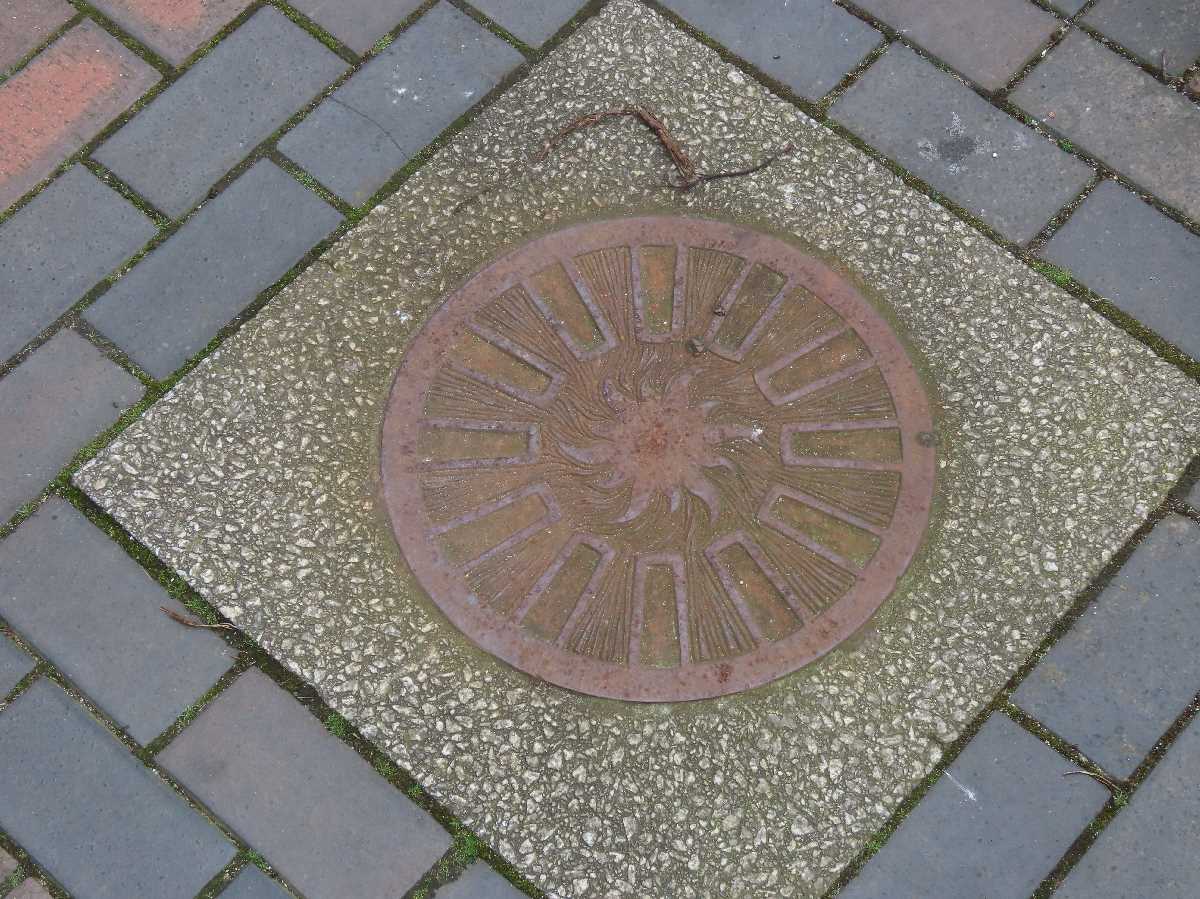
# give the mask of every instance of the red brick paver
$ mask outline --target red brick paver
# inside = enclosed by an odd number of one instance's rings
[[[132,34],[174,65],[181,63],[212,36],[250,4],[251,0],[94,0],[94,4]]]
[[[76,9],[64,0],[0,0],[0,72],[8,69],[74,16]]]
[[[92,22],[74,27],[0,87],[0,210],[8,206],[54,170],[58,163],[96,135],[100,130],[158,80],[157,72]]]

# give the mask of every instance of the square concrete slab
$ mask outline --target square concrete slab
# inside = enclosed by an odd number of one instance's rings
[[[1200,391],[1177,370],[858,151],[638,3],[616,0],[500,98],[80,474],[77,483],[217,606],[301,676],[519,869],[555,896],[818,897],[1025,659],[1062,613],[1164,496],[1200,443]],[[380,439],[392,381],[416,333],[465,279],[513,247],[578,223],[654,214],[735,222],[835,265],[900,332],[934,406],[934,428],[905,446],[936,446],[935,505],[919,554],[866,629],[819,660],[760,689],[692,702],[629,703],[598,699],[526,676],[464,638],[422,589],[401,553],[382,502]],[[687,194],[663,186],[670,162],[643,127],[617,122],[572,137],[541,165],[529,161],[546,136],[577,115],[633,102],[652,105],[704,169],[744,166],[791,140],[796,152],[751,177],[714,182]],[[630,302],[620,266],[611,271],[591,259],[603,302]],[[665,249],[648,254],[643,289],[666,296]],[[570,352],[591,353],[577,318],[555,318]],[[698,285],[728,284],[720,258],[701,255]],[[675,584],[666,559],[652,580],[657,610]],[[511,447],[530,434],[520,429],[471,438]],[[746,291],[766,303],[771,276],[760,271]],[[646,327],[673,330],[656,304]],[[809,447],[837,447],[832,438],[807,437]],[[752,328],[734,308],[730,328]],[[755,596],[778,596],[759,577]],[[877,409],[868,392],[858,416]],[[863,360],[849,348],[830,358]],[[716,319],[712,298],[698,309]]]

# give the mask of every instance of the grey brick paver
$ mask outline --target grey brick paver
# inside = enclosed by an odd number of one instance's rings
[[[271,6],[259,11],[95,151],[95,157],[162,210],[177,218],[197,203],[225,173],[347,68],[343,61]]]
[[[0,698],[4,697],[35,665],[35,660],[0,631]],[[0,879],[5,875],[0,872]]]
[[[520,899],[525,895],[485,863],[476,861],[456,880],[438,890],[435,899]]]
[[[424,0],[292,0],[291,4],[352,49],[361,54],[370,49],[380,37],[392,30],[420,7]]]
[[[1091,168],[989,104],[970,89],[902,45],[893,45],[882,58],[875,62],[831,109],[831,117],[1015,242],[1031,240],[1062,206],[1075,197],[1093,175]]]
[[[1079,280],[1194,357],[1200,358],[1200,238],[1115,182],[1105,181],[1098,186],[1047,244],[1043,257],[1072,272]]]
[[[1195,62],[1200,54],[1200,0],[1099,0],[1080,20],[1119,44],[1157,69],[1165,62],[1165,73],[1177,76]]]
[[[663,4],[693,26],[804,98],[818,100],[836,86],[844,76],[881,43],[882,35],[864,22],[826,0],[796,0],[787,4],[771,0],[731,3],[724,0],[664,0]]]
[[[415,154],[481,98],[524,59],[520,53],[444,1],[425,14],[384,51],[323,102],[314,112],[281,140],[278,148],[346,201],[359,206]]]
[[[385,782],[355,752],[327,732],[308,711],[258,670],[250,669],[221,695],[159,756],[162,764],[253,846],[264,853],[281,874],[311,899],[346,896],[390,896],[403,894],[449,846],[448,837],[433,819]]]
[[[1043,120],[1088,153],[1194,219],[1200,219],[1200,156],[1194,150],[1200,143],[1200,107],[1080,31],[1069,34],[1015,89],[1010,99],[1027,112]]]
[[[1194,722],[1183,731],[1125,808],[1107,827],[1053,895],[1057,899],[1193,899],[1197,894],[1197,847],[1200,841],[1200,727]]]
[[[133,559],[66,501],[52,497],[0,544],[0,614],[137,740],[145,744],[155,737],[222,675],[234,661],[236,653],[212,633],[179,625],[159,611],[162,604],[186,615],[186,609],[168,596]]]
[[[86,310],[85,317],[153,376],[163,379],[202,347],[227,323],[334,229],[342,218],[335,210],[272,163],[261,159],[192,217],[174,234]]]
[[[92,0],[98,8],[116,21],[122,27],[177,67],[205,42],[250,4],[251,0]]]
[[[1060,21],[1049,13],[1039,9],[1027,0],[922,0],[918,4],[907,0],[857,0],[857,5],[988,90],[1000,89],[1059,27]]]
[[[58,333],[0,380],[0,471],[0,522],[8,519],[21,504],[36,497],[59,470],[68,463],[82,445],[117,419],[118,413],[141,397],[143,390],[140,382],[104,357],[91,343],[70,330]]]
[[[561,29],[584,4],[585,0],[474,0],[472,5],[519,39],[532,46],[540,46]]]
[[[233,847],[148,768],[143,765],[56,684],[44,678],[37,681],[0,714],[0,825],[58,879],[78,899],[127,899],[132,896],[159,899],[189,899],[233,857]]]
[[[0,361],[12,355],[148,241],[157,232],[153,222],[80,165],[68,170],[0,227],[0,327]]]
[[[840,894],[838,899],[909,899],[963,899],[968,896],[990,899],[1026,899],[1107,800],[1107,790],[1089,778],[1062,776],[1073,767],[1060,755],[1006,717],[994,714],[878,852]]]
[[[220,895],[224,899],[289,899],[290,895],[276,882],[253,865],[247,865]]]
[[[1122,778],[1129,775],[1200,688],[1200,656],[1195,651],[1195,635],[1200,632],[1200,524],[1173,514],[1157,525],[1088,609],[1021,684],[1012,700],[1108,771]]]

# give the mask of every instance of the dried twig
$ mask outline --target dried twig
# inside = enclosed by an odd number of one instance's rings
[[[1085,770],[1077,770],[1073,771],[1065,772],[1063,776],[1084,775],[1095,779],[1107,788],[1115,795],[1120,795],[1121,791],[1120,787],[1106,775]]]
[[[179,614],[172,610],[164,606],[160,606],[160,610],[173,620],[182,625],[193,628],[229,630],[235,630],[234,626],[228,623],[224,622],[212,624],[196,621]]]
[[[793,151],[793,145],[789,144],[754,165],[742,169],[714,172],[698,172],[694,163],[680,142],[672,136],[662,121],[648,108],[638,105],[627,105],[582,115],[570,121],[548,140],[534,157],[535,161],[542,161],[570,135],[577,131],[595,126],[609,119],[628,116],[638,120],[652,131],[670,157],[678,172],[677,179],[667,179],[667,184],[676,190],[689,191],[698,185],[712,180],[745,176],[760,171],[781,157]]]

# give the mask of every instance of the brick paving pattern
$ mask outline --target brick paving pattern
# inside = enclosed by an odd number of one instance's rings
[[[192,897],[237,858],[222,897],[399,895],[428,880],[439,899],[507,899],[522,893],[482,861],[440,870],[450,834],[255,666],[231,679],[230,665],[253,663],[237,636],[178,626],[157,607],[192,616],[131,554],[77,508],[78,497],[53,480],[91,440],[210,342],[462,116],[472,110],[583,7],[583,0],[447,2],[294,0],[291,5],[230,0],[0,0],[0,525],[0,691],[0,838],[30,855],[26,866],[0,847],[0,895],[32,897],[63,887],[74,896]],[[1195,0],[892,2],[662,0],[662,8],[990,228],[1064,272],[1192,375],[1200,378],[1200,105],[1178,85],[1200,82],[1200,12]],[[948,767],[840,895],[1025,896],[1062,878],[1055,897],[1187,897],[1195,894],[1200,732],[1191,720],[1200,683],[1196,654],[1200,483],[1154,515],[1139,544]],[[1062,776],[1090,762],[1122,792],[1118,804],[1094,778]],[[514,47],[480,23],[491,21],[522,43]],[[1099,836],[1067,851],[1092,824]]]
[[[63,159],[82,147],[158,80],[157,72],[95,24],[87,20],[66,33],[22,69],[0,85],[0,121],[6,124],[0,135],[0,207],[6,207],[51,173]]]
[[[150,240],[158,232],[153,222],[82,166],[76,165],[59,177],[14,216],[0,226],[0,293],[8,299],[0,310],[0,361],[11,356],[84,296],[97,282],[114,271]]]

